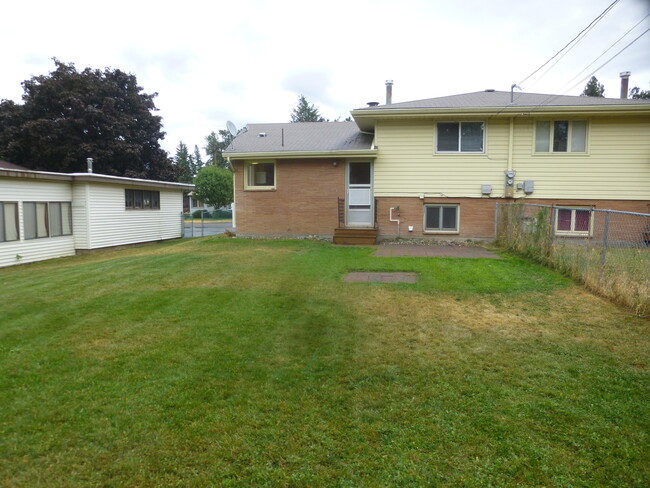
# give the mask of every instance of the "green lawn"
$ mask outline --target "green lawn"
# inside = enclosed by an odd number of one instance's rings
[[[163,243],[3,269],[0,275],[0,487],[147,486],[389,487],[450,486],[646,487],[650,485],[650,322],[588,293],[560,275],[522,259],[372,258],[370,248],[336,247],[321,242],[232,240],[211,237]],[[359,270],[417,272],[418,284],[343,283],[344,273]]]

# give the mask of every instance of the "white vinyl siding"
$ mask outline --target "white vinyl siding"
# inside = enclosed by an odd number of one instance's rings
[[[155,211],[138,211],[125,208],[125,187],[113,184],[90,183],[76,183],[85,188],[86,200],[85,205],[84,222],[78,224],[88,227],[86,242],[78,241],[78,249],[91,249],[121,245],[162,240],[181,237],[182,211],[182,191],[159,189],[160,209]],[[127,188],[138,190],[151,190],[144,188]],[[75,220],[75,235],[79,229]]]
[[[0,267],[54,258],[75,255],[74,237],[69,236],[26,239],[23,212],[25,203],[40,203],[45,212],[46,202],[72,201],[71,182],[48,181],[17,178],[0,178],[0,194],[4,200],[16,203],[18,214],[18,240],[0,242]],[[38,214],[46,218],[41,218],[41,226],[35,230],[43,234],[42,222],[46,220],[48,215]]]

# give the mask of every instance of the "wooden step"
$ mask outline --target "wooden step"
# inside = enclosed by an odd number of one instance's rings
[[[377,242],[377,237],[378,233],[377,229],[371,228],[370,229],[364,228],[337,228],[334,232],[333,240],[334,244],[357,245],[375,245]]]

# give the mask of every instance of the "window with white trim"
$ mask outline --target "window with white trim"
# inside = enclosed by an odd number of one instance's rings
[[[436,125],[436,153],[483,153],[485,145],[484,142],[485,137],[484,122],[438,122]]]
[[[18,211],[18,204],[15,202],[0,202],[0,242],[14,241],[19,240]]]
[[[590,208],[568,208],[556,208],[555,212],[555,231],[556,235],[579,236],[590,236],[593,225],[593,213]]]
[[[554,121],[537,121],[535,133],[535,152],[540,153],[548,152],[559,153],[585,153],[587,146],[587,120],[556,120]]]
[[[51,202],[48,204],[49,216],[49,229],[51,238],[52,237],[72,235],[72,219],[71,202]]]
[[[245,178],[245,188],[248,189],[271,190],[276,188],[276,161],[271,162],[246,162],[244,168]]]
[[[45,238],[49,236],[48,229],[48,221],[47,202],[23,202],[23,209],[24,236],[26,240]]]
[[[459,232],[459,205],[451,205],[431,204],[429,205],[425,205],[424,226],[425,232]]]

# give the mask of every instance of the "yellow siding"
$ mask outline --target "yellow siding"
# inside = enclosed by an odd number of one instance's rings
[[[515,118],[512,167],[517,173],[514,184],[529,180],[534,180],[535,190],[530,198],[552,198],[650,200],[650,117],[622,118],[591,118],[588,126],[588,154],[534,154],[534,117]],[[379,150],[375,165],[375,196],[416,196],[423,193],[428,196],[481,197],[481,184],[492,184],[492,197],[502,197],[504,193],[504,172],[507,168],[510,119],[486,119],[486,154],[436,154],[434,148],[435,119],[377,121],[375,143]],[[515,197],[525,197],[523,191],[515,191]]]
[[[631,200],[650,200],[650,117],[627,118],[594,118],[589,121],[587,154],[533,154],[534,120],[530,119],[521,120],[516,123],[514,159],[518,182],[527,179],[535,180],[535,192],[531,197],[542,198],[614,199]]]
[[[509,125],[508,120],[489,121],[482,119],[486,124],[486,134],[487,150],[484,154],[436,154],[434,148],[434,134],[435,122],[433,119],[382,121],[377,123],[375,142],[379,149],[374,169],[375,196],[416,196],[423,193],[428,196],[481,197],[481,184],[493,184],[493,196],[502,196],[504,189],[504,171],[507,165]],[[473,117],[474,121],[481,121]]]

